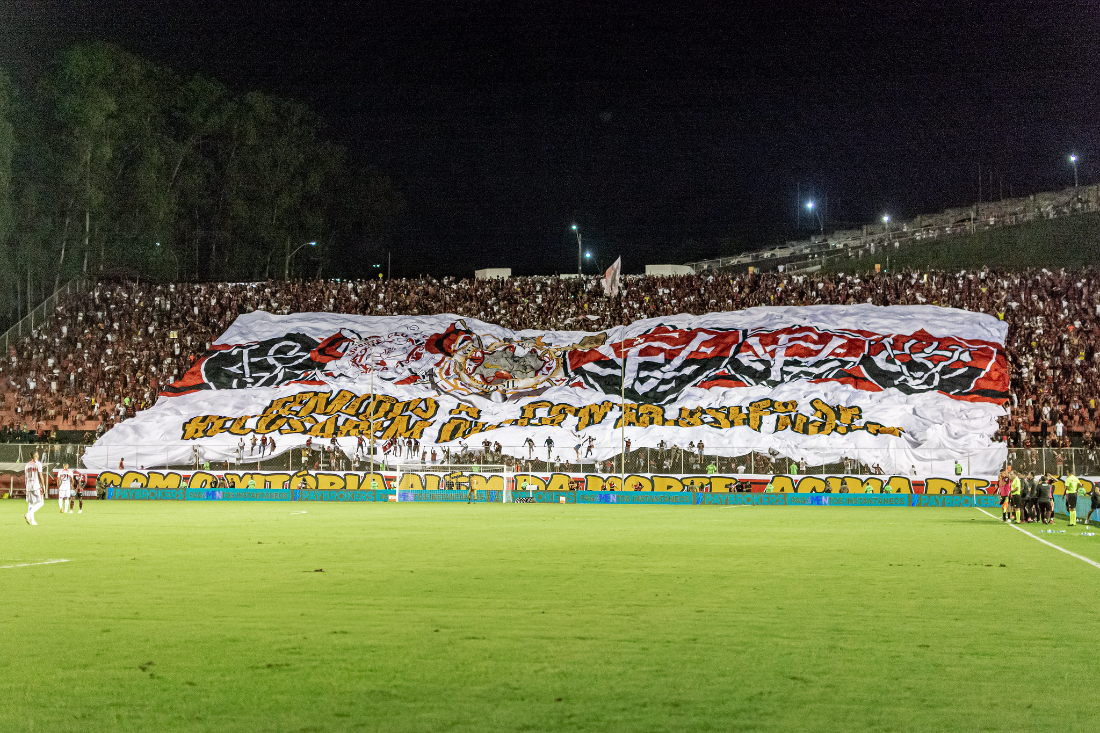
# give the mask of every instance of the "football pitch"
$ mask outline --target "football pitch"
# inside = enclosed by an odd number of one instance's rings
[[[4,610],[0,640],[0,731],[577,731],[932,731],[1094,731],[1099,723],[1090,705],[1100,674],[1092,632],[1100,614],[1100,569],[1035,541],[974,508],[959,509],[176,502],[88,502],[82,515],[60,515],[51,501],[38,514],[38,528],[22,522],[23,501],[0,501],[0,592]],[[1100,562],[1100,537],[1082,537],[1080,528],[1042,538]]]

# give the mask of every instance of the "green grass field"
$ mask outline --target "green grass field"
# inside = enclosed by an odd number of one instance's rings
[[[1100,610],[1100,570],[1041,544],[973,509],[923,509],[528,505],[89,502],[83,515],[62,515],[48,502],[35,528],[24,525],[22,501],[0,501],[0,566],[64,558],[71,562],[0,569],[4,616],[0,638],[0,730],[7,731],[499,731],[784,731],[793,730],[864,731],[1095,731],[1100,724],[1085,704],[1100,682],[1100,666],[1089,636]],[[1079,537],[1079,531],[1043,537],[1100,561],[1100,537]]]

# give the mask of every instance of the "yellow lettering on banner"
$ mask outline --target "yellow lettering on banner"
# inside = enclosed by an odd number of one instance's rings
[[[337,431],[337,437],[341,437],[356,436],[365,434],[370,435],[370,421],[365,419],[350,419],[344,421],[339,427]]]
[[[836,426],[836,410],[820,399],[816,398],[811,401],[811,405],[815,410],[814,414],[815,420],[809,423],[809,434],[822,434],[827,435],[832,433]]]
[[[228,432],[233,435],[243,436],[251,433],[252,431],[247,426],[247,422],[252,416],[248,415],[244,415],[233,420],[229,428]]]
[[[592,474],[586,474],[585,479],[585,489],[589,491],[599,491],[603,489],[604,481],[601,476]]]
[[[679,479],[667,476],[653,476],[653,491],[683,491],[683,485]]]
[[[273,401],[268,408],[275,406],[273,411],[285,415],[289,415],[297,413],[302,405],[309,401],[314,393],[311,391],[305,391]]]
[[[540,421],[536,414],[539,409],[550,409],[551,403],[547,401],[535,401],[522,406],[520,419],[517,423],[521,426],[527,426],[530,424],[539,425]],[[451,414],[455,414],[454,409]]]
[[[887,481],[887,485],[891,487],[893,493],[912,493],[912,484],[908,478],[900,476],[893,476]]]
[[[761,427],[762,418],[772,414],[772,400],[766,398],[749,403],[749,412],[748,425],[753,430],[759,432]]]
[[[249,480],[254,479],[256,480],[257,487],[261,486],[263,481],[263,475],[259,474],[245,473],[225,473],[224,475],[230,488],[238,489],[247,488]]]
[[[791,429],[792,421],[790,415],[782,414],[777,416],[775,432],[780,432]]]
[[[300,434],[306,432],[306,424],[300,419],[287,416],[285,425],[279,429],[280,434]]]
[[[711,418],[714,422],[708,423],[711,427],[715,427],[719,429],[726,429],[731,427],[731,423],[727,415],[727,411],[722,409],[710,408],[705,408],[706,415]]]
[[[547,490],[552,491],[568,491],[571,487],[570,477],[568,475],[560,473],[553,473],[547,485]]]
[[[356,395],[350,391],[341,389],[329,401],[326,408],[326,414],[344,413],[349,403],[356,399]]]
[[[402,475],[399,485],[399,490],[403,491],[420,490],[424,489],[423,481],[418,474],[408,473]]]
[[[345,488],[349,491],[354,491],[360,489],[360,478],[359,474],[350,473],[344,474]]]
[[[339,491],[345,489],[345,481],[343,476],[339,474],[325,473],[319,473],[317,476],[317,491]]]
[[[860,485],[861,493],[879,493],[884,483],[881,479],[871,477],[863,480]]]
[[[619,429],[625,426],[634,426],[638,425],[638,418],[637,405],[633,403],[625,403],[622,407],[623,411],[615,425],[615,429]]]
[[[857,478],[849,476],[839,477],[838,476],[826,477],[826,481],[833,493],[842,493],[846,487],[848,493],[861,493],[863,490],[863,483]]]
[[[647,477],[635,474],[627,476],[623,490],[626,491],[634,491],[635,483],[640,484],[640,491],[653,491],[653,483],[651,479]]]
[[[370,393],[366,393],[357,396],[339,411],[350,417],[356,418],[369,407],[369,401],[371,397]]]
[[[735,478],[715,475],[711,477],[711,491],[714,493],[729,493],[737,481]]]
[[[742,427],[748,424],[749,417],[740,406],[731,406],[727,408],[727,413],[729,420],[733,427]]]
[[[545,490],[546,486],[545,481],[538,477],[528,474],[517,474],[515,478],[517,490],[525,490],[536,491]]]
[[[287,417],[275,414],[262,414],[257,420],[255,432],[262,435],[279,430],[287,423]]]
[[[503,491],[504,487],[504,478],[500,474],[487,477],[481,474],[473,474],[470,478],[472,488],[476,490],[495,491]]]
[[[393,407],[397,402],[395,398],[385,395],[379,395],[375,394],[373,401],[368,402],[367,419],[373,419],[376,423],[386,418]]]
[[[810,493],[815,492],[823,494],[826,488],[826,483],[823,479],[816,477],[805,477],[799,481],[797,489],[798,493]]]
[[[903,431],[901,428],[893,427],[887,427],[874,422],[866,422],[864,426],[869,433],[873,435],[885,434],[900,437]]]
[[[991,485],[988,480],[976,478],[963,478],[961,483],[964,493],[985,493]],[[1057,487],[1063,483],[1060,480],[1055,482]]]
[[[123,488],[130,488],[136,480],[142,488],[147,487],[148,480],[145,474],[132,471],[129,471],[123,475],[121,486]]]
[[[925,482],[925,494],[953,494],[958,485],[952,480],[941,478],[928,478]]]
[[[681,407],[679,416],[676,421],[677,427],[698,427],[702,425],[702,408],[693,408]]]
[[[791,477],[781,475],[773,476],[771,483],[772,485],[772,491],[775,493],[795,493],[795,487]]]
[[[155,489],[167,488],[172,489],[180,488],[182,478],[179,473],[172,472],[168,473],[154,472],[149,472],[148,477],[148,488]]]
[[[772,406],[773,413],[794,413],[797,409],[798,403],[794,400],[790,400],[788,401],[775,401]]]
[[[603,491],[623,491],[622,482],[619,476],[607,476],[604,482]]]
[[[856,406],[848,406],[838,405],[836,409],[838,413],[837,420],[841,424],[849,426],[853,425],[855,421],[862,418],[862,411],[860,407]]]
[[[802,434],[807,434],[807,417],[801,413],[795,413],[794,425],[793,428],[795,432]]]
[[[215,421],[216,416],[206,415],[191,418],[184,424],[182,440],[193,440],[205,436],[207,431]]]
[[[450,415],[465,415],[470,418],[475,420],[480,418],[480,409],[470,405],[459,403],[450,411]],[[547,402],[543,403],[532,403],[535,404],[542,404],[548,406],[550,403]]]
[[[700,491],[706,488],[711,482],[709,477],[702,476],[683,477],[682,482],[685,490],[694,491]]]
[[[452,417],[445,423],[441,427],[435,441],[437,443],[447,443],[464,436],[470,427],[470,421],[464,419]]]
[[[664,409],[656,405],[644,404],[637,406],[637,425],[642,427],[659,426],[665,425]]]
[[[550,424],[554,426],[559,426],[565,421],[566,417],[575,415],[577,411],[576,407],[567,403],[553,405],[550,411]]]
[[[303,417],[314,414],[325,414],[329,392],[311,391],[300,393],[301,401],[297,403],[296,416]]]
[[[286,488],[288,482],[292,475],[288,473],[273,473],[271,474],[264,474],[265,488]]]
[[[588,427],[602,423],[606,416],[612,408],[613,403],[605,401],[597,404],[590,404],[580,408],[578,415],[577,432],[581,431]]]
[[[96,485],[105,487],[117,487],[121,485],[121,476],[113,471],[104,471],[99,474],[96,480]]]
[[[213,488],[217,483],[217,477],[211,473],[203,471],[197,471],[191,474],[190,479],[187,484],[188,488],[195,488],[199,489],[206,488]]]
[[[425,429],[431,425],[431,421],[427,420],[418,420],[410,424],[411,417],[408,415],[401,415],[387,428],[378,439],[387,440],[392,437],[413,438],[416,440],[420,440]]]
[[[337,419],[334,414],[323,421],[312,426],[305,434],[313,437],[326,438],[334,437],[337,426]],[[313,418],[306,418],[307,421]]]
[[[429,420],[433,418],[438,410],[438,405],[437,401],[431,398],[422,398],[417,401],[417,404],[410,406],[409,411],[411,414],[424,420]]]

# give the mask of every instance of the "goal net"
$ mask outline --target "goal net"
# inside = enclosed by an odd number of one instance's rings
[[[419,501],[467,501],[512,503],[514,476],[510,467],[500,464],[435,464],[414,463],[398,465],[396,473],[396,502]]]

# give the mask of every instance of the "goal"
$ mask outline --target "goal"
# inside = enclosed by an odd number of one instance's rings
[[[496,502],[511,503],[514,480],[514,475],[510,467],[502,464],[441,464],[407,463],[396,466],[396,502],[419,501],[468,501],[471,487],[475,490],[474,500],[480,502]]]

